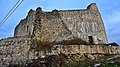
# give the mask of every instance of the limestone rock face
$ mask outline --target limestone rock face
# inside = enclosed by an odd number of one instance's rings
[[[74,10],[54,10],[51,12],[44,12],[40,7],[35,10],[31,10],[28,14],[27,18],[23,21],[22,20],[16,28],[15,31],[15,36],[32,36],[34,41],[38,42],[57,42],[65,40],[71,40],[75,38],[78,38],[90,43],[101,44],[107,44],[107,37],[105,31],[104,25],[100,14],[98,9],[95,3],[91,3],[87,8],[88,9]],[[41,43],[37,43],[39,44]]]

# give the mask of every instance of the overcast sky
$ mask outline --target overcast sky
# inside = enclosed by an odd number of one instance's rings
[[[119,44],[120,46],[120,0],[24,0],[24,1],[17,9],[8,19],[1,27],[0,25],[0,38],[5,38],[14,36],[13,35],[15,26],[20,22],[20,20],[25,18],[28,13],[28,12],[30,9],[34,9],[34,10],[38,7],[43,7],[41,8],[45,11],[51,11],[55,9],[61,10],[66,9],[64,10],[72,9],[70,10],[75,9],[85,9],[89,4],[93,2],[97,4],[99,10],[102,16],[102,20],[103,19],[106,30],[107,35],[109,43],[111,42],[115,42]],[[8,12],[14,5],[18,0],[0,0],[0,22],[3,19]]]

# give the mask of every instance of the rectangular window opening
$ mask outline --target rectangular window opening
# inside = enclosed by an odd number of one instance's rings
[[[88,36],[89,40],[89,43],[93,44],[94,43],[93,38],[92,36]]]

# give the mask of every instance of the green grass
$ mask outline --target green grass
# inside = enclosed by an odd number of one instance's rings
[[[86,59],[82,61],[74,61],[74,62],[69,64],[63,67],[94,67],[94,64],[101,63],[101,67],[120,67],[120,62],[119,64],[115,63],[107,63],[116,59],[108,60],[107,59],[111,57],[115,56],[117,55],[112,55],[108,54],[106,55],[105,56],[98,59],[98,61],[90,60],[91,59]]]

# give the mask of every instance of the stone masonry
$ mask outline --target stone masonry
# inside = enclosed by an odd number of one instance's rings
[[[14,35],[17,36],[32,36],[33,39],[38,42],[42,41],[43,42],[56,42],[66,40],[71,40],[75,38],[79,38],[85,41],[90,43],[101,44],[107,44],[107,38],[103,22],[101,16],[97,7],[95,3],[91,3],[87,8],[88,9],[74,10],[56,10],[56,9],[51,12],[44,12],[40,7],[36,9],[36,11],[31,9],[28,14],[28,16],[19,23],[15,29],[15,31]]]
[[[16,26],[14,34],[14,37],[1,39],[0,42],[0,64],[7,64],[11,62],[19,63],[26,62],[27,62],[33,59],[37,59],[42,56],[45,55],[56,55],[60,53],[67,54],[78,54],[76,53],[85,54],[120,54],[120,52],[118,51],[116,46],[108,46],[104,45],[107,44],[107,38],[103,22],[101,16],[95,3],[91,3],[87,8],[88,9],[74,10],[56,10],[56,9],[51,12],[44,12],[40,7],[35,10],[32,10],[32,9],[28,12],[28,16],[24,19],[20,21],[20,23]]]
[[[56,55],[60,53],[62,53],[66,55],[71,54],[78,54],[76,53],[83,54],[120,54],[116,49],[118,47],[113,46],[97,45],[75,45],[77,44],[69,45],[53,45],[50,52],[48,49],[47,51],[45,50],[38,51],[35,49],[34,48],[32,45],[32,43],[31,38],[27,37],[11,37],[13,38],[9,38],[0,40],[0,64],[7,64],[11,62],[18,63],[23,63],[29,61],[31,61],[33,59],[37,59],[41,56],[46,55]]]

